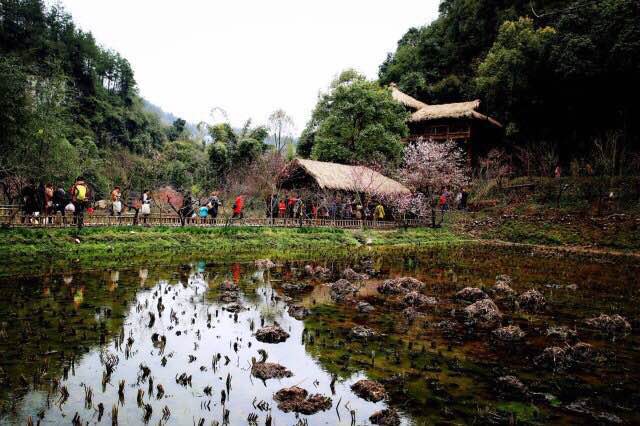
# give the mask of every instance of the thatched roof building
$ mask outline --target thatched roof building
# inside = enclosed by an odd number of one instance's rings
[[[426,138],[436,140],[453,140],[464,146],[468,153],[470,163],[474,163],[479,156],[485,155],[492,146],[500,140],[502,125],[496,120],[479,112],[480,101],[476,99],[472,101],[432,105],[427,104],[408,95],[399,90],[393,82],[390,86],[393,99],[413,111],[407,123],[410,130],[409,141],[421,138]]]
[[[304,159],[295,159],[290,166],[286,175],[281,182],[282,187],[286,189],[317,189],[323,190],[364,193],[372,196],[409,193],[409,189],[400,183],[364,166],[355,166]]]

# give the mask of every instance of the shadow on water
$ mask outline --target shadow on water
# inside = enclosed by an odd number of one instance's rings
[[[444,422],[511,423],[640,422],[635,408],[640,404],[638,340],[638,267],[633,260],[545,255],[524,249],[462,246],[421,251],[364,251],[320,261],[284,260],[274,266],[247,262],[193,262],[172,266],[104,271],[88,271],[2,279],[0,285],[0,424],[44,423],[108,422],[116,416],[120,424],[200,424],[222,423],[291,424],[369,424],[370,415],[387,407],[397,411],[403,424]],[[467,286],[479,288],[494,300],[503,317],[491,329],[471,326],[464,310],[471,304],[455,296],[458,291]],[[282,411],[273,397],[278,390],[293,386],[330,398],[330,408],[309,414]],[[377,289],[386,279],[413,276],[425,284],[419,295],[383,294]],[[357,396],[350,387],[363,378],[383,383],[388,397],[375,403]],[[631,330],[600,330],[584,321],[602,314],[620,314],[630,322]],[[265,361],[282,365],[293,374],[264,381],[252,376],[252,365]],[[258,341],[257,330],[276,324],[290,337],[278,344]],[[533,288],[541,293],[547,304],[529,310],[520,295]],[[325,284],[339,279],[345,270],[355,292],[341,295]],[[525,337],[499,338],[491,331],[499,326],[518,326]],[[513,293],[495,292],[496,275],[508,274]]]

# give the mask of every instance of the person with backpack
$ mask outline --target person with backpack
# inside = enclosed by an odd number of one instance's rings
[[[90,193],[90,188],[82,176],[79,176],[69,191],[71,195],[73,205],[75,209],[74,212],[78,229],[81,229],[84,224],[84,212],[89,203]]]

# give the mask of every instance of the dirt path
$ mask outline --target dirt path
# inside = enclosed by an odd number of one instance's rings
[[[640,252],[634,251],[627,251],[603,248],[597,248],[574,245],[567,245],[559,246],[525,243],[519,243],[492,239],[490,240],[471,240],[481,244],[514,247],[520,247],[531,248],[539,251],[548,252],[561,252],[577,254],[595,255],[599,255],[619,257],[627,257],[640,258]]]

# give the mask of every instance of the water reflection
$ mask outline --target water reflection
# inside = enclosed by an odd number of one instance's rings
[[[120,424],[158,423],[191,424],[202,418],[243,425],[256,414],[260,425],[271,415],[275,424],[294,424],[307,416],[311,424],[352,424],[352,411],[356,424],[368,424],[371,413],[389,406],[399,411],[403,423],[444,421],[483,422],[517,418],[524,422],[572,421],[606,415],[632,422],[640,420],[630,408],[638,398],[637,332],[614,339],[584,328],[584,319],[602,312],[618,312],[633,320],[638,314],[636,277],[639,270],[635,263],[619,260],[552,258],[510,251],[461,249],[448,252],[386,253],[311,263],[328,269],[334,281],[347,266],[372,276],[359,284],[357,301],[367,301],[375,310],[361,314],[352,303],[335,304],[326,280],[308,276],[304,269],[309,262],[283,262],[274,268],[256,267],[251,263],[216,264],[199,261],[174,267],[68,274],[0,281],[0,402],[0,424],[25,424],[28,418],[50,424],[70,423],[76,414],[82,422],[110,421],[115,406]],[[550,307],[542,313],[531,314],[501,306],[505,313],[504,324],[519,325],[527,334],[521,345],[500,346],[486,333],[469,333],[458,325],[452,332],[440,327],[442,321],[456,322],[461,305],[452,295],[466,285],[490,287],[498,273],[510,273],[517,293],[535,287],[543,293]],[[536,366],[533,361],[551,342],[545,331],[553,325],[569,326],[598,351],[599,360],[588,368],[556,372]],[[385,278],[414,275],[426,284],[425,294],[437,298],[439,304],[416,319],[407,318],[403,310],[380,295],[376,288]],[[273,394],[282,388],[296,385],[332,399],[332,409],[308,416],[278,410]],[[375,403],[357,397],[349,387],[365,376],[385,383],[390,399]],[[252,360],[263,358],[262,350],[270,361],[287,367],[294,376],[263,381],[250,376]],[[532,390],[526,399],[496,393],[496,377],[514,374]],[[262,325],[277,324],[291,336],[282,344],[259,343],[254,334]],[[357,325],[367,326],[382,335],[372,339],[353,338],[352,328]],[[234,286],[239,290],[237,303],[220,301],[220,286]],[[307,307],[311,314],[302,321],[290,316],[287,309],[292,303]],[[310,283],[309,291],[293,294],[283,291],[283,284]],[[110,363],[114,372],[105,376]]]

